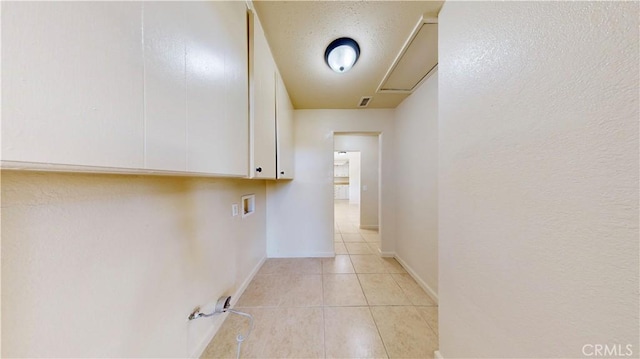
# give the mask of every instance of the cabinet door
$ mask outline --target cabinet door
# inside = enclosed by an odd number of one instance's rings
[[[186,52],[187,171],[192,172],[238,176],[247,176],[247,165],[249,156],[248,99],[248,85],[247,12],[245,2],[214,2],[184,2],[187,33]]]
[[[252,53],[251,57],[252,89],[251,103],[252,111],[252,144],[253,162],[250,169],[250,177],[276,179],[276,134],[275,111],[275,64],[261,25],[257,17],[253,15],[251,45]]]
[[[128,168],[143,168],[143,58],[141,42],[142,36],[142,2],[2,2],[2,161]]]
[[[292,179],[294,174],[293,171],[293,108],[287,90],[281,77],[278,73],[276,85],[276,103],[277,153],[277,179]]]
[[[184,4],[177,2],[144,2],[144,69],[145,91],[144,97],[145,107],[145,168],[157,170],[187,171],[186,162],[186,92],[185,69],[185,46],[186,40],[185,27]]]

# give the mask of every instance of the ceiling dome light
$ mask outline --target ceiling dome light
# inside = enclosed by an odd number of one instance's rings
[[[348,71],[358,60],[360,53],[360,49],[358,44],[354,39],[344,37],[336,39],[329,44],[325,52],[325,61],[330,68],[336,72],[341,73]]]

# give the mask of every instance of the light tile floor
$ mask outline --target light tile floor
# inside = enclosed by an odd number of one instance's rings
[[[380,241],[377,232],[358,229],[358,207],[349,205],[346,201],[336,201],[335,258],[267,259],[234,308],[254,315],[255,321],[254,330],[242,346],[241,357],[246,358],[431,358],[438,347],[438,307],[395,259],[378,257]],[[238,334],[245,333],[248,327],[248,319],[231,313],[203,354],[203,358],[235,358]]]

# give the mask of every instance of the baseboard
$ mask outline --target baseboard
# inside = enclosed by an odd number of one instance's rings
[[[391,252],[383,251],[380,249],[378,249],[379,253],[380,256],[383,257],[388,258],[392,258],[396,257],[396,253],[395,252]]]
[[[378,230],[379,228],[379,226],[377,225],[360,225],[359,227],[360,229],[371,230]]]
[[[220,319],[213,322],[213,324],[205,337],[198,347],[192,352],[191,358],[200,358],[204,353],[208,345],[221,327],[229,313],[224,313],[219,317]],[[266,257],[263,257],[250,273],[240,286],[231,297],[231,307],[234,307],[237,302],[266,260]]]
[[[240,287],[236,290],[231,300],[231,307],[234,307],[237,302],[246,289],[260,269],[266,260],[268,258],[263,257],[257,265],[253,269],[248,276],[243,282]]]
[[[437,359],[444,359],[444,358],[440,352],[441,351],[436,350],[438,351],[434,351],[434,358]]]
[[[435,302],[438,305],[438,296],[436,292],[425,282],[421,279],[413,269],[400,257],[396,253],[395,257],[397,261],[401,264],[414,279],[425,291]]]

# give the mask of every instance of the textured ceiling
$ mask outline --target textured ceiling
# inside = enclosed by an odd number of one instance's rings
[[[273,54],[295,108],[302,109],[356,108],[362,96],[374,96],[368,108],[395,108],[408,95],[402,94],[375,93],[376,89],[423,14],[436,17],[442,5],[443,1],[261,1],[253,0],[253,4],[264,29]],[[333,72],[324,62],[324,52],[328,44],[337,37],[351,37],[359,43],[361,50],[360,59],[350,71],[342,74]]]

